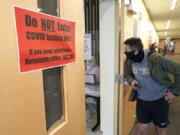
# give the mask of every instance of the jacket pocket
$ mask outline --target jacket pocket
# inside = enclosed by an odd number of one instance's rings
[[[132,102],[136,100],[138,96],[138,94],[137,90],[136,90],[133,88],[132,88],[128,101],[131,101]]]

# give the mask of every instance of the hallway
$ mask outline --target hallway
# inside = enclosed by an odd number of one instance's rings
[[[180,128],[180,114],[179,116],[180,112],[180,97],[178,97],[174,99],[170,104],[170,124],[168,128],[167,129],[167,135],[179,135],[180,133],[179,126]],[[136,135],[137,125],[137,123],[134,127],[134,128],[130,134],[131,135]],[[150,128],[150,134],[148,135],[155,135],[153,134],[154,128],[152,124],[151,123]]]
[[[179,135],[180,133],[179,126],[180,128],[180,114],[179,116],[180,112],[180,97],[176,97],[170,104],[170,116],[169,114],[170,120],[170,124],[167,130],[167,135]],[[178,62],[180,61],[180,55],[178,54],[174,54],[176,55],[168,56],[170,59],[173,59]]]
[[[180,114],[179,116],[180,112],[180,97],[176,97],[175,100],[174,98],[170,104],[170,113],[169,115],[170,123],[167,129],[167,135],[179,135],[180,133],[179,126],[180,128]],[[168,55],[167,57],[170,59],[174,60],[178,62],[180,61],[180,57],[179,54],[174,54],[176,55]],[[130,134],[131,135],[137,135],[136,132],[137,128],[137,124],[135,124]],[[154,135],[154,128],[152,123],[149,128],[149,135]]]
[[[179,126],[180,128],[180,114],[179,116],[180,112],[180,97],[175,98],[171,103],[170,106],[170,124],[167,130],[167,135],[179,135],[180,133]]]

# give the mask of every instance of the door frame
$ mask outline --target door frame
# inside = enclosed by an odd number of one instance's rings
[[[122,54],[123,50],[119,51],[121,47],[119,46],[124,44],[119,42],[122,41],[122,36],[120,41],[120,34],[122,34],[122,30],[120,33],[120,6],[121,0],[105,0],[100,2],[100,75],[100,79],[101,85],[100,84],[101,106],[101,126],[100,128],[103,133],[103,135],[116,135],[121,134],[122,124],[122,109],[123,101],[121,97],[123,96],[123,90],[122,92],[123,85],[119,87],[119,82],[115,81],[115,75],[120,73],[123,74],[123,69],[119,70],[119,66],[120,64],[119,60],[124,59],[118,54]],[[121,91],[118,90],[121,89]],[[121,102],[120,104],[118,103]],[[119,111],[120,108],[120,113]],[[120,128],[120,133],[119,131]]]
[[[124,12],[125,12],[124,6],[125,4],[125,0],[120,0],[121,3],[120,8],[120,16],[118,17],[122,18],[120,20],[120,40],[119,44],[120,48],[119,57],[119,74],[122,75],[122,79],[123,79],[120,83],[119,86],[119,108],[118,106],[119,110],[119,135],[122,135],[124,131],[123,127],[124,117],[124,81],[123,81],[124,79],[124,52],[125,48],[124,47],[124,35],[125,31],[124,30],[125,16]]]

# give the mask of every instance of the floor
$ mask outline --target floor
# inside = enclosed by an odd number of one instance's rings
[[[170,122],[171,122],[167,130],[167,132],[168,134],[166,135],[180,135],[180,97],[176,97],[172,102],[170,106]]]
[[[169,114],[170,120],[170,124],[167,129],[167,135],[180,135],[180,97],[176,97],[170,104],[170,116]],[[136,132],[137,128],[137,124],[136,123],[133,129],[130,134],[131,135],[137,135]],[[151,123],[150,128],[149,135],[153,135],[154,131],[154,128],[152,124]]]
[[[98,127],[97,130],[93,132],[91,131],[92,127],[96,124],[96,116],[97,118],[96,113],[96,105],[94,101],[92,100],[94,99],[89,98],[85,101],[87,101],[86,108],[87,106],[86,113],[86,119],[87,131],[87,135],[102,135],[102,133]]]

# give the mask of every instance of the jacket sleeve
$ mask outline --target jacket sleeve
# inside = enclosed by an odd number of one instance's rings
[[[173,93],[179,95],[180,95],[180,63],[176,63],[176,62],[169,59],[165,57],[161,56],[160,59],[161,59],[161,63],[165,71],[172,74],[173,76],[174,74],[174,84]]]
[[[127,59],[125,62],[125,69],[124,76],[126,80],[129,84],[130,86],[131,84],[131,83],[134,79],[133,75],[131,75],[130,70],[131,66],[130,68],[130,64]]]

